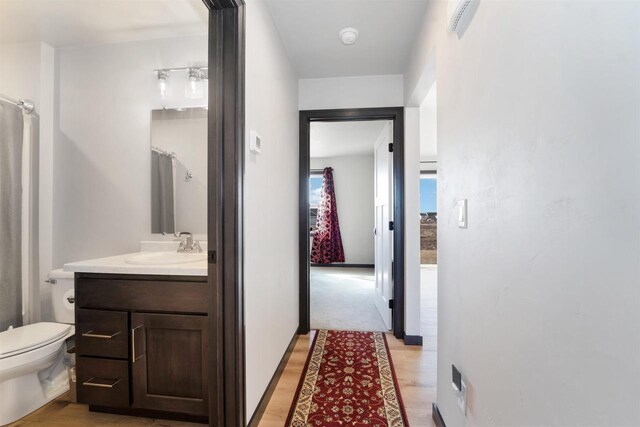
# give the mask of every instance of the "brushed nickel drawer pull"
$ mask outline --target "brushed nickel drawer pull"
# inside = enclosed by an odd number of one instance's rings
[[[140,325],[133,328],[132,328],[131,332],[132,346],[131,344],[132,350],[132,363],[134,363],[143,356],[141,355],[140,355],[136,357],[135,332],[138,329],[143,327],[145,325]]]
[[[117,332],[110,334],[93,332],[95,331],[91,330],[82,334],[82,337],[92,338],[105,339],[110,339],[120,334],[122,332],[118,331]]]
[[[98,379],[98,381],[111,381],[111,383],[108,383],[94,382],[97,378],[93,377],[88,380],[84,382],[83,381],[83,386],[97,387],[104,388],[112,388],[118,384],[121,380],[122,379],[112,380],[102,380]]]

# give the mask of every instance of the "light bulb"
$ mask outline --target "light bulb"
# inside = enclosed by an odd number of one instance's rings
[[[158,88],[161,99],[165,98],[167,94],[167,79],[169,75],[168,71],[162,70],[161,70],[157,72],[158,78]]]
[[[158,82],[158,88],[160,93],[160,97],[163,98],[166,96],[166,79],[159,79]]]
[[[187,84],[185,88],[185,97],[191,99],[198,99],[204,97],[204,89],[203,74],[201,69],[195,68],[191,68],[189,71],[189,76]]]

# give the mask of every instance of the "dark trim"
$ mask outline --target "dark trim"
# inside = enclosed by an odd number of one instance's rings
[[[161,281],[180,282],[207,282],[206,276],[190,276],[168,275],[158,275],[136,274],[126,274],[104,273],[98,273],[76,272],[74,275],[74,280],[87,279],[116,280],[125,280],[146,281],[157,282]]]
[[[245,401],[245,366],[242,225],[242,197],[244,162],[244,79],[245,8],[243,0],[203,0],[209,11],[209,49],[208,170],[208,237],[209,249],[216,256],[210,256],[208,267],[209,301],[209,340],[211,344],[209,355],[209,420],[211,426],[244,426],[246,418]]]
[[[422,346],[423,344],[423,337],[418,335],[406,335],[404,338],[404,343],[405,345],[418,346]]]
[[[315,174],[322,175],[324,173],[324,169],[310,169],[310,175],[317,175]]]
[[[446,425],[443,419],[438,407],[436,403],[432,403],[432,418],[436,426],[437,427],[446,427]]]
[[[387,107],[383,108],[371,108],[316,110],[300,111],[299,118],[299,275],[300,288],[299,297],[299,333],[307,334],[310,330],[310,254],[308,182],[310,170],[310,122],[364,121],[381,120],[390,120],[394,122],[393,133],[394,219],[394,238],[393,249],[394,257],[393,264],[400,268],[393,268],[394,304],[392,315],[394,336],[399,339],[404,338],[404,193],[404,107]]]
[[[299,119],[299,288],[299,319],[298,334],[308,334],[310,330],[310,244],[309,202],[309,184],[310,158],[310,148],[309,144],[310,136],[310,132],[309,122],[307,116],[300,112]]]
[[[231,9],[238,8],[244,5],[244,0],[202,0],[209,10],[214,10]]]
[[[322,267],[343,268],[373,268],[376,266],[373,264],[359,264],[341,263],[321,264],[311,263],[310,267]]]
[[[258,426],[263,415],[274,392],[282,374],[288,362],[297,341],[298,335],[294,334],[284,354],[261,399],[248,424],[248,427],[256,427]]]

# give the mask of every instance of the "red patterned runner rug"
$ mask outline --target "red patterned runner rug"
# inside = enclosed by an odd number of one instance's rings
[[[409,426],[406,416],[385,335],[379,332],[363,332],[320,330],[316,335],[286,423],[290,427],[302,427],[319,426],[323,427],[352,426],[383,426],[402,427]]]

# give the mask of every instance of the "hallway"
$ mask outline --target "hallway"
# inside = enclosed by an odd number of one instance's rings
[[[435,266],[423,266],[421,277],[421,328],[424,340],[424,346],[408,346],[388,333],[387,338],[395,371],[410,425],[415,426],[433,426],[432,415],[432,405],[436,397],[437,355],[437,270]],[[279,381],[259,422],[255,424],[261,427],[282,427],[286,420],[314,335],[314,331],[307,335],[297,337],[297,341]]]

